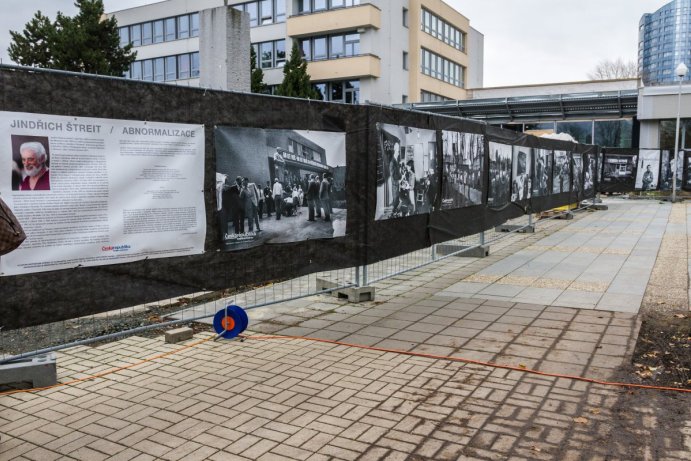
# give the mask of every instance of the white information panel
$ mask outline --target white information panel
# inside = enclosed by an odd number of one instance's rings
[[[204,126],[48,115],[0,111],[0,196],[13,210],[28,237],[19,248],[0,258],[0,275],[13,275],[86,266],[114,264],[145,259],[191,255],[203,252],[206,229],[203,187],[204,167]]]

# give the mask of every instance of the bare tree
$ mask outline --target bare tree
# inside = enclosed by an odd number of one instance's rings
[[[638,78],[638,67],[636,62],[632,60],[626,62],[621,58],[614,60],[606,59],[599,62],[592,71],[586,75],[592,80],[610,80],[615,79]]]

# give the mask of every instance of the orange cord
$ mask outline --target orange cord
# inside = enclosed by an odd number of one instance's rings
[[[0,396],[22,393],[31,393],[33,392],[47,390],[59,387],[67,386],[95,379],[124,370],[132,368],[165,357],[176,354],[190,348],[195,347],[211,340],[216,339],[216,335],[187,345],[186,345],[178,349],[143,359],[138,362],[118,367],[99,373],[89,376],[74,379],[63,383],[59,383],[49,386],[27,389],[22,389],[0,392]]]
[[[543,376],[563,378],[608,386],[612,386],[658,390],[662,390],[686,393],[691,393],[691,389],[687,389],[668,387],[628,383],[611,382],[576,376],[545,372],[519,367],[456,357],[445,356],[416,352],[370,346],[351,344],[333,340],[298,336],[266,335],[268,336],[243,336],[244,338],[260,340],[279,339],[295,339],[312,341],[370,350],[434,359],[468,363],[494,368],[511,370]]]
[[[500,369],[504,369],[543,376],[562,378],[607,386],[668,391],[686,393],[691,393],[691,389],[687,389],[629,383],[612,382],[577,376],[546,372],[508,365],[497,364],[497,363],[417,352],[353,344],[332,340],[299,336],[266,335],[262,336],[251,336],[239,335],[242,339],[265,340],[278,339],[301,340],[319,342],[374,351],[393,353],[411,356],[473,364]],[[175,354],[217,338],[217,336],[210,337],[187,345],[175,350],[153,356],[132,364],[115,368],[93,375],[46,387],[0,392],[0,396],[22,393],[30,393],[74,384],[99,378],[123,370],[135,367],[162,358]]]

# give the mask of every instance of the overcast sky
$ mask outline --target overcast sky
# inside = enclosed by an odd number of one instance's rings
[[[587,74],[600,60],[621,58],[628,60],[637,60],[638,24],[643,13],[654,12],[670,0],[445,0],[471,20],[471,26],[485,34],[484,87],[587,80]],[[0,18],[0,59],[8,63],[9,30],[21,30],[38,9],[53,20],[58,10],[71,15],[75,13],[72,0],[0,0],[2,11]],[[104,0],[106,12],[154,2],[154,0]]]

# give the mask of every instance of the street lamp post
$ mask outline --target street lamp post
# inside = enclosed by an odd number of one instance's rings
[[[679,146],[680,124],[681,95],[682,89],[682,83],[688,72],[688,68],[682,61],[675,70],[676,77],[679,77],[678,102],[676,123],[675,140],[675,165],[673,173],[672,171],[673,176],[672,191],[672,203],[676,202],[676,192],[677,172],[679,168]]]

